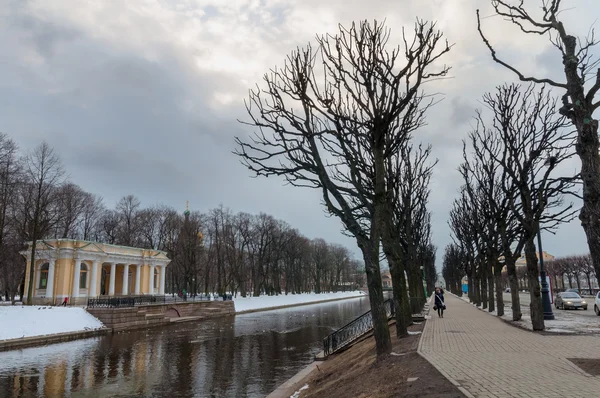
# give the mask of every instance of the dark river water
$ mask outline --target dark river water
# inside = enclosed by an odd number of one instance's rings
[[[176,324],[160,328],[127,332],[95,338],[15,351],[0,352],[0,397],[237,397],[264,397],[313,360],[314,355],[322,349],[322,338],[369,309],[368,297],[241,315],[198,322]]]

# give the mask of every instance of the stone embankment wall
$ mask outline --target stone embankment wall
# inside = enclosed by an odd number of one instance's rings
[[[224,316],[230,316],[235,314],[234,301],[205,301],[203,302],[183,302],[171,304],[157,304],[143,305],[126,308],[87,308],[88,312],[99,319],[106,327],[114,332],[139,328],[152,327],[178,322],[198,320]]]

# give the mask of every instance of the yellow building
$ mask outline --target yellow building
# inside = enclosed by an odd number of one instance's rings
[[[158,294],[164,294],[166,268],[170,261],[165,252],[153,250],[67,239],[37,241],[33,289],[33,304],[60,304],[67,296],[71,304],[86,304],[89,297]],[[31,255],[31,242],[27,250],[20,253],[27,259],[25,298],[28,294]]]
[[[526,260],[525,254],[521,254],[523,255],[516,261],[515,265],[518,267],[527,265]],[[544,251],[543,252],[543,257],[544,263],[550,262],[554,260],[555,258],[554,256]],[[539,261],[539,252],[536,252],[536,257]]]

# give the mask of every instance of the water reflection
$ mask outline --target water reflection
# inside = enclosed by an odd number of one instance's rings
[[[249,314],[194,323],[183,323],[157,329],[137,331],[41,347],[0,353],[0,397],[85,397],[96,396],[127,397],[222,397],[263,397],[311,361],[314,354],[320,350],[322,337],[368,310],[368,299],[363,298],[331,303]]]

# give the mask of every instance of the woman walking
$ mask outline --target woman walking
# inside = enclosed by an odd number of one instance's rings
[[[434,309],[437,309],[438,315],[439,317],[443,318],[443,312],[446,307],[444,302],[444,298],[443,291],[439,286],[435,291],[435,300]]]

